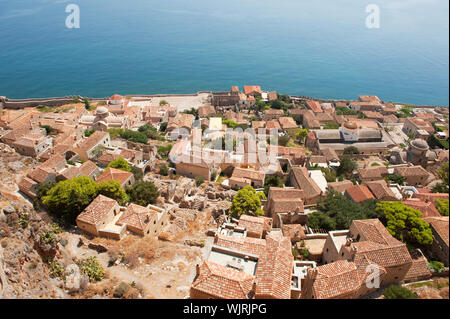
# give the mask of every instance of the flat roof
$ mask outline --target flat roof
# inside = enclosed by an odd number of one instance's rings
[[[322,192],[326,192],[327,186],[327,182],[325,177],[324,176],[322,171],[320,170],[311,170],[309,171],[311,179],[314,181],[321,190]]]
[[[235,253],[231,250],[223,248],[218,249],[217,247],[213,246],[209,256],[208,260],[226,267],[244,272],[251,275],[255,275],[258,262],[257,263],[257,258],[245,258],[245,255],[252,256],[251,254],[243,254]]]

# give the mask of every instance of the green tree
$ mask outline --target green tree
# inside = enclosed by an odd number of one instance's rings
[[[172,144],[169,144],[165,146],[159,146],[157,149],[158,154],[160,155],[162,159],[167,159],[173,146]]]
[[[166,164],[162,164],[160,167],[159,173],[161,174],[159,175],[166,176],[168,175],[168,170],[169,170]]]
[[[168,105],[169,103],[165,100],[161,100],[159,103],[160,106]]]
[[[58,216],[64,217],[67,221],[74,222],[79,213],[81,213],[91,202],[97,195],[97,184],[87,176],[82,176],[60,182],[48,191],[46,196],[44,196],[42,201],[49,211],[49,212]]]
[[[115,180],[111,180],[107,181],[103,181],[98,184],[98,194],[100,194],[110,198],[118,201],[120,205],[124,205],[129,199],[129,197],[125,191],[121,186],[120,182],[119,182]]]
[[[278,143],[279,145],[283,146],[287,146],[290,140],[290,136],[289,135],[285,135],[280,137],[279,136]]]
[[[388,183],[390,181],[392,182],[401,185],[405,182],[406,178],[398,174],[391,174],[387,176],[386,175],[385,179]]]
[[[122,130],[120,133],[120,137],[124,139],[128,140],[135,143],[148,144],[148,137],[143,133],[138,131],[126,130]]]
[[[438,175],[442,182],[437,184],[433,189],[433,192],[438,193],[448,193],[449,191],[449,162],[445,162],[441,167],[438,172]]]
[[[303,142],[306,137],[308,133],[308,130],[306,129],[300,129],[296,134],[296,136],[295,136],[297,140],[301,143]]]
[[[83,101],[85,105],[85,109],[87,110],[91,110],[92,108],[92,107],[88,98],[84,98]]]
[[[376,211],[382,213],[386,216],[387,224],[387,229],[393,236],[402,241],[413,244],[431,245],[433,241],[432,233],[429,224],[421,219],[421,212],[405,205],[401,202],[381,202],[377,204]]]
[[[112,161],[108,164],[107,168],[114,168],[125,171],[130,172],[131,172],[131,167],[127,161],[122,157],[120,157]]]
[[[360,154],[360,153],[359,149],[354,146],[351,146],[344,149],[344,154]]]
[[[277,99],[279,100],[274,100],[271,104],[271,108],[274,109],[278,109],[287,110],[288,106],[287,105],[284,101]]]
[[[160,130],[161,132],[165,132],[167,128],[168,122],[164,122],[160,124]]]
[[[200,176],[196,176],[195,179],[196,186],[198,187],[204,183],[205,182],[204,178]]]
[[[321,212],[314,212],[308,215],[308,220],[309,226],[313,229],[323,229],[327,231],[331,231],[336,229],[336,222],[331,218],[325,214]]]
[[[283,181],[280,176],[276,175],[269,175],[265,178],[264,185],[264,192],[267,197],[268,194],[271,186],[272,187],[283,187],[284,185]]]
[[[131,187],[127,188],[127,193],[130,197],[130,201],[134,203],[145,207],[149,204],[154,204],[159,195],[159,192],[155,185],[151,182],[143,181],[138,181]]]
[[[449,200],[447,199],[436,199],[434,202],[436,207],[441,215],[444,216],[449,216]]]
[[[139,168],[135,166],[132,166],[131,168],[131,172],[133,173],[135,180],[135,181],[139,181],[143,179],[144,174],[142,170],[142,169]]]
[[[39,184],[37,190],[36,194],[36,198],[41,201],[43,197],[47,195],[50,190],[56,185],[56,182],[44,182],[46,183]]]
[[[345,174],[348,178],[354,170],[358,167],[357,163],[353,160],[349,158],[343,158],[340,163],[340,165],[337,170],[337,174],[340,175]]]
[[[87,137],[88,137],[94,133],[96,131],[94,130],[85,130],[84,132],[84,136]]]
[[[257,193],[253,187],[247,185],[243,189],[239,190],[233,198],[232,203],[230,210],[231,212],[231,216],[237,218],[243,215],[250,215],[255,216],[264,215],[264,211],[261,208],[261,201],[260,197]]]
[[[383,291],[383,296],[387,299],[417,299],[417,295],[415,293],[408,289],[404,287],[397,285],[391,285]]]

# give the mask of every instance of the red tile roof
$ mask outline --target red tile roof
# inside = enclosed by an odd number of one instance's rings
[[[419,199],[408,199],[402,202],[407,206],[417,210],[421,212],[422,214],[422,218],[433,217],[441,217],[440,213],[439,212],[436,208],[433,202],[426,202]]]
[[[306,101],[306,105],[315,113],[322,113],[323,111],[323,110],[319,102],[317,101]]]
[[[246,85],[248,86],[244,86],[244,92],[246,95],[250,95],[256,93],[262,94],[260,93],[262,93],[261,88],[260,86],[250,86]]]
[[[133,174],[130,172],[125,171],[114,168],[108,168],[107,170],[103,172],[100,176],[97,177],[96,182],[99,183],[103,181],[107,181],[114,180],[119,181],[121,185],[122,184],[128,180]]]
[[[77,220],[87,223],[95,225],[102,221],[113,208],[119,204],[114,200],[102,195],[99,195],[94,199],[88,207],[86,207],[84,211],[78,215]]]
[[[250,299],[253,297],[251,293],[253,286],[254,278],[253,276],[242,271],[238,271],[215,263],[210,261],[205,261],[200,268],[200,274],[192,284],[191,289],[210,295],[216,298],[227,299]]]
[[[345,191],[348,196],[356,203],[359,203],[369,199],[375,199],[375,198],[368,188],[365,186],[358,185],[354,185]]]

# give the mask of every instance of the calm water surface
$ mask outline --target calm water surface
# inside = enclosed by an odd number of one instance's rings
[[[420,104],[449,105],[449,2],[445,0],[317,0],[313,1],[297,0],[126,0],[0,0],[0,94],[13,98],[73,95],[102,97],[113,94],[192,93],[202,90],[229,90],[231,85],[260,84],[264,89],[275,90],[283,93],[331,98],[354,98],[361,94],[375,94],[387,101],[399,101]],[[81,29],[67,29],[65,7],[71,3],[79,4],[81,14]],[[371,3],[379,4],[381,12],[379,29],[365,28],[366,6]]]

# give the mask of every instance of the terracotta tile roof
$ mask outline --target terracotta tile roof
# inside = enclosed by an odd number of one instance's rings
[[[268,100],[270,101],[277,100],[278,96],[277,92],[273,91],[274,92],[269,92],[268,95]]]
[[[298,126],[295,121],[292,117],[280,117],[278,120],[282,128],[285,130],[287,129],[298,128]]]
[[[116,153],[111,153],[113,152],[105,151],[107,152],[102,152],[101,156],[97,159],[98,162],[102,164],[108,165],[111,161],[115,160],[121,157],[121,155]]]
[[[260,128],[265,128],[266,122],[264,121],[252,121],[252,127],[254,130],[258,130]]]
[[[250,95],[256,93],[262,94],[262,91],[260,86],[252,86],[246,85],[248,86],[244,86],[244,92],[246,95]]]
[[[69,166],[69,167],[60,173],[65,179],[71,179],[77,177],[81,175],[80,169],[78,167],[74,166]]]
[[[98,169],[98,168],[94,162],[93,164],[93,162],[89,160],[85,162],[79,168],[82,175],[86,176],[91,175],[94,171]]]
[[[265,173],[257,170],[251,169],[247,169],[236,167],[233,171],[232,177],[243,178],[249,179],[257,181],[261,181],[263,182],[265,178]]]
[[[170,118],[167,127],[167,129],[169,132],[173,130],[178,128],[183,127],[190,129],[192,128],[192,125],[195,118],[192,114],[184,114],[180,113],[175,116]]]
[[[375,195],[376,199],[384,201],[396,201],[397,199],[395,195],[391,189],[388,186],[385,180],[377,180],[379,181],[375,181],[367,182],[366,184],[372,193]]]
[[[321,189],[318,186],[311,178],[307,169],[308,168],[302,167],[294,167],[292,170],[295,179],[301,190],[303,190],[305,198],[312,198],[321,195],[322,193]]]
[[[248,232],[256,234],[259,234],[260,237],[262,237],[264,231],[270,231],[272,223],[272,219],[271,218],[263,217],[258,217],[246,215],[242,215],[239,220],[238,226],[241,227],[245,228]]]
[[[363,102],[381,102],[381,100],[377,97],[379,96],[369,95],[360,95],[359,98],[360,101]]]
[[[346,190],[345,192],[355,203],[359,203],[369,199],[375,199],[375,198],[368,188],[365,186],[358,185],[354,185]]]
[[[268,145],[268,149],[269,153],[274,149],[278,156],[286,157],[291,158],[298,158],[298,159],[307,157],[306,156],[306,152],[303,148],[292,147],[276,146]]]
[[[32,172],[28,174],[28,178],[29,177],[39,183],[43,183],[46,182],[47,179],[50,174],[54,174],[56,177],[56,173],[54,169],[47,167],[37,166]]]
[[[337,192],[342,193],[346,191],[346,190],[354,185],[351,181],[347,180],[343,181],[337,182],[332,182],[327,184],[328,188]]]
[[[115,94],[109,98],[111,99],[109,100],[115,101],[119,101],[123,99],[124,97],[120,95],[116,94]]]
[[[363,114],[367,116],[367,117],[371,119],[371,118],[376,119],[383,119],[383,115],[379,112],[371,111],[364,111]]]
[[[383,117],[383,122],[386,123],[396,123],[398,122],[398,118],[395,115],[391,114],[392,115],[387,115]]]
[[[127,208],[120,217],[117,222],[118,225],[122,225],[126,224],[127,226],[131,226],[139,230],[144,231],[154,215],[157,215],[157,212],[151,209],[132,203]]]
[[[238,93],[240,92],[240,90],[238,86],[232,86],[231,88],[231,92]]]
[[[294,258],[291,251],[291,240],[287,237],[273,237],[269,234],[266,238],[266,248],[262,255],[259,258],[255,276],[257,284],[256,289],[256,298],[260,297],[280,299],[290,299],[291,282]]]
[[[268,131],[272,129],[282,130],[281,129],[281,127],[279,122],[277,121],[279,120],[271,120],[266,122],[266,130]]]
[[[321,150],[321,154],[326,157],[327,161],[339,161],[339,157],[334,149],[330,148],[326,148]]]
[[[268,109],[270,110],[266,110],[265,113],[267,115],[277,115],[282,116],[284,115],[284,111],[279,109]]]
[[[401,244],[401,242],[394,238],[384,226],[378,219],[369,219],[365,220],[354,220],[351,225],[350,230],[352,234],[356,233],[361,234],[362,240],[390,246],[391,245],[395,246]]]
[[[448,216],[444,216],[442,217],[432,217],[424,218],[425,221],[430,224],[430,225],[446,244],[448,250],[449,242],[449,218]]]
[[[368,179],[372,179],[376,178],[377,179],[381,179],[385,176],[388,175],[388,169],[384,166],[374,167],[368,168],[362,168],[357,170],[362,180]]]
[[[88,207],[86,207],[84,211],[78,215],[77,220],[90,224],[95,225],[102,221],[112,209],[118,205],[116,201],[105,196],[99,194],[92,202]]]
[[[205,261],[200,267],[200,274],[192,284],[191,288],[215,297],[215,298],[228,299],[250,299],[253,297],[251,293],[253,288],[254,277],[252,275],[223,266],[210,261]]]
[[[413,197],[416,198],[426,201],[426,200],[431,201],[433,201],[437,199],[441,199],[445,200],[446,198],[448,201],[449,197],[449,194],[447,193],[438,193],[424,192],[420,192],[419,190],[419,193],[415,193],[414,192]]]
[[[214,106],[200,106],[198,110],[199,117],[205,117],[213,115],[216,113]]]
[[[272,205],[272,213],[281,213],[294,212],[303,213],[304,209],[303,202],[301,198],[304,196],[304,192],[302,190],[290,188],[284,188],[270,187],[268,197],[268,205]]]
[[[354,256],[354,260],[358,265],[358,261],[362,258],[366,258],[371,261],[371,262],[383,267],[386,268],[409,264],[412,264],[412,260],[407,248],[404,244],[400,243],[396,245],[389,246],[369,241],[361,241],[363,242],[351,243],[352,249],[357,249]]]
[[[404,279],[406,281],[415,281],[424,280],[430,278],[432,276],[431,272],[428,267],[428,263],[427,259],[423,256],[419,258],[413,259],[413,262]]]
[[[322,113],[323,111],[323,110],[319,102],[317,101],[306,101],[306,105],[315,113]]]
[[[394,170],[396,173],[404,177],[414,176],[415,177],[429,176],[429,173],[421,166],[411,166],[407,167],[396,167]]]
[[[291,239],[291,240],[295,240],[298,241],[306,238],[306,234],[305,233],[302,225],[298,224],[283,224],[282,229],[283,235]]]
[[[33,188],[37,187],[39,184],[30,178],[26,177],[25,177],[18,183],[19,190],[26,194],[26,195],[34,197],[36,195],[33,190]]]
[[[97,177],[96,182],[99,183],[103,181],[115,180],[120,182],[120,184],[122,184],[130,178],[130,177],[134,175],[130,172],[125,171],[113,168],[108,168],[108,169],[104,171],[101,175]]]
[[[96,131],[86,139],[81,142],[77,147],[87,152],[93,148],[99,143],[107,136],[109,136],[109,133],[101,131]]]
[[[249,253],[255,255],[260,256],[265,249],[266,245],[266,240],[257,238],[247,237],[235,237],[222,235],[218,235],[215,244],[218,246],[226,248],[235,250],[241,252]]]
[[[433,202],[426,202],[419,199],[408,199],[402,202],[407,206],[410,207],[419,211],[422,213],[422,218],[433,217],[439,217],[441,216],[439,212],[436,208]]]
[[[313,269],[308,269],[308,278],[314,278],[314,282],[312,287],[313,293],[315,299],[323,299],[344,298],[342,297],[350,298],[354,296],[360,288],[362,281],[362,279],[355,263],[344,260],[340,260],[335,262],[317,267]]]

